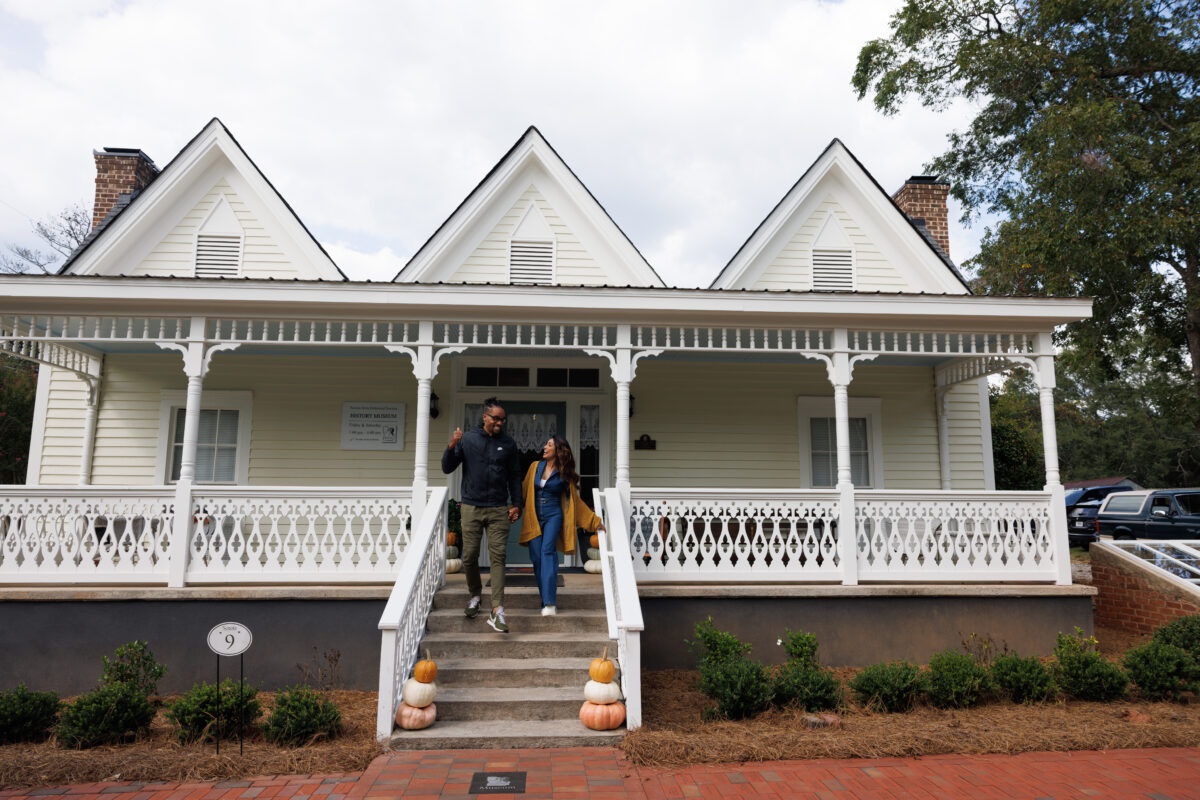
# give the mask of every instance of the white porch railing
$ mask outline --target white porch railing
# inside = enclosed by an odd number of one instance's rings
[[[840,526],[839,493],[826,490],[632,489],[628,533],[633,567],[638,582],[844,582],[847,578],[839,536]],[[886,582],[1061,582],[1060,564],[1067,558],[1066,531],[1054,531],[1051,492],[996,492],[855,490],[854,495],[854,550],[857,581]]]
[[[1056,579],[1058,554],[1051,522],[1050,492],[865,491],[856,493],[855,506],[859,579],[866,581],[1043,581]],[[1059,532],[1065,543],[1066,531]]]
[[[427,618],[432,607],[434,594],[445,582],[447,488],[440,487],[431,490],[424,512],[415,524],[411,542],[378,625],[382,633],[377,714],[377,738],[382,742],[391,736],[400,697],[400,689],[416,662],[418,646],[425,632]]]
[[[174,490],[166,487],[148,487],[140,489],[16,487],[0,491],[0,583],[42,584],[49,583],[166,583],[174,514]]]
[[[841,581],[836,529],[839,495],[833,491],[711,489],[633,489],[631,496],[629,543],[638,582],[709,581]]]
[[[617,489],[609,489],[604,492],[594,491],[595,507],[605,523],[606,531],[600,533],[599,538],[609,637],[617,641],[622,693],[625,699],[627,730],[635,730],[642,725],[642,710],[640,680],[640,637],[644,624],[629,545],[629,532],[626,525],[630,515]]]
[[[193,491],[193,522],[189,533],[187,583],[283,582],[392,582],[411,537],[412,489],[347,489],[276,487],[201,487]]]

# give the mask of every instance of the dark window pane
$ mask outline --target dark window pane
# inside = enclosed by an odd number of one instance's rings
[[[594,505],[593,494],[593,490],[599,488],[599,481],[598,477],[592,476],[585,476],[580,478],[580,496],[590,509]]]
[[[580,474],[585,475],[591,474],[594,475],[599,473],[599,453],[598,448],[592,447],[585,447],[579,453],[579,465],[578,470]]]
[[[595,388],[599,386],[599,369],[570,369],[569,384],[571,388]]]
[[[507,387],[527,387],[529,384],[529,368],[499,368],[498,386]]]
[[[537,372],[537,385],[540,387],[568,387],[568,370],[565,368],[539,368]]]
[[[489,367],[468,367],[466,378],[467,385],[474,386],[497,386],[497,369]]]

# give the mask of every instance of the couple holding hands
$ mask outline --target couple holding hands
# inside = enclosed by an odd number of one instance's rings
[[[503,432],[507,419],[503,406],[494,396],[484,401],[481,425],[466,432],[456,428],[441,459],[442,472],[449,474],[462,465],[462,558],[470,597],[464,613],[471,619],[480,612],[482,585],[478,562],[483,532],[488,529],[492,611],[487,622],[494,630],[506,634],[509,630],[504,611],[504,573],[509,524],[522,520],[519,544],[527,544],[541,598],[543,615],[555,615],[559,551],[569,554],[575,553],[577,526],[591,532],[604,529],[600,520],[582,500],[578,493],[579,478],[569,444],[561,436],[553,435],[544,445],[541,460],[532,463],[521,482],[518,451],[515,441]],[[530,504],[536,513],[521,513]]]

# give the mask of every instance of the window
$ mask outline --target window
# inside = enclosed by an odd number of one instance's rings
[[[544,388],[598,388],[600,384],[599,370],[595,368],[538,368],[537,373],[537,386]]]
[[[236,462],[238,435],[239,412],[235,409],[204,409],[200,411],[195,470],[195,480],[199,483],[236,483]],[[186,408],[180,408],[176,410],[171,462],[171,481],[177,481],[180,477],[183,448]]]
[[[1126,513],[1136,513],[1140,512],[1146,499],[1147,495],[1143,494],[1115,494],[1109,496],[1104,507],[1101,509],[1105,512]]]
[[[836,419],[832,397],[799,397],[798,402],[798,425],[800,444],[799,462],[802,486],[810,488],[835,488],[837,483],[837,460]],[[883,443],[881,421],[881,401],[876,398],[851,398],[849,402],[849,416],[851,463],[851,478],[854,485],[860,488],[883,488]]]
[[[468,367],[466,371],[466,385],[474,387],[529,387],[530,368],[496,367]]]
[[[199,413],[195,476],[196,483],[233,484],[243,485],[248,482],[250,435],[252,420],[252,394],[244,391],[205,391],[202,396],[203,404]],[[161,392],[159,440],[161,444],[157,457],[156,474],[161,483],[175,483],[180,475],[186,410],[186,392],[172,390]]]

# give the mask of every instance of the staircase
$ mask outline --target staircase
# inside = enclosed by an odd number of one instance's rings
[[[538,588],[506,586],[505,605],[510,634],[497,633],[488,626],[489,600],[486,578],[480,615],[468,620],[462,612],[468,598],[464,575],[447,575],[447,585],[437,592],[419,653],[423,659],[427,648],[438,665],[437,721],[429,728],[419,731],[394,730],[390,745],[392,749],[490,749],[613,745],[625,732],[624,728],[607,732],[590,731],[578,719],[590,663],[608,646],[610,658],[616,662],[616,645],[608,639],[603,589],[600,575],[564,574],[565,585],[558,588],[558,615],[541,617]]]

